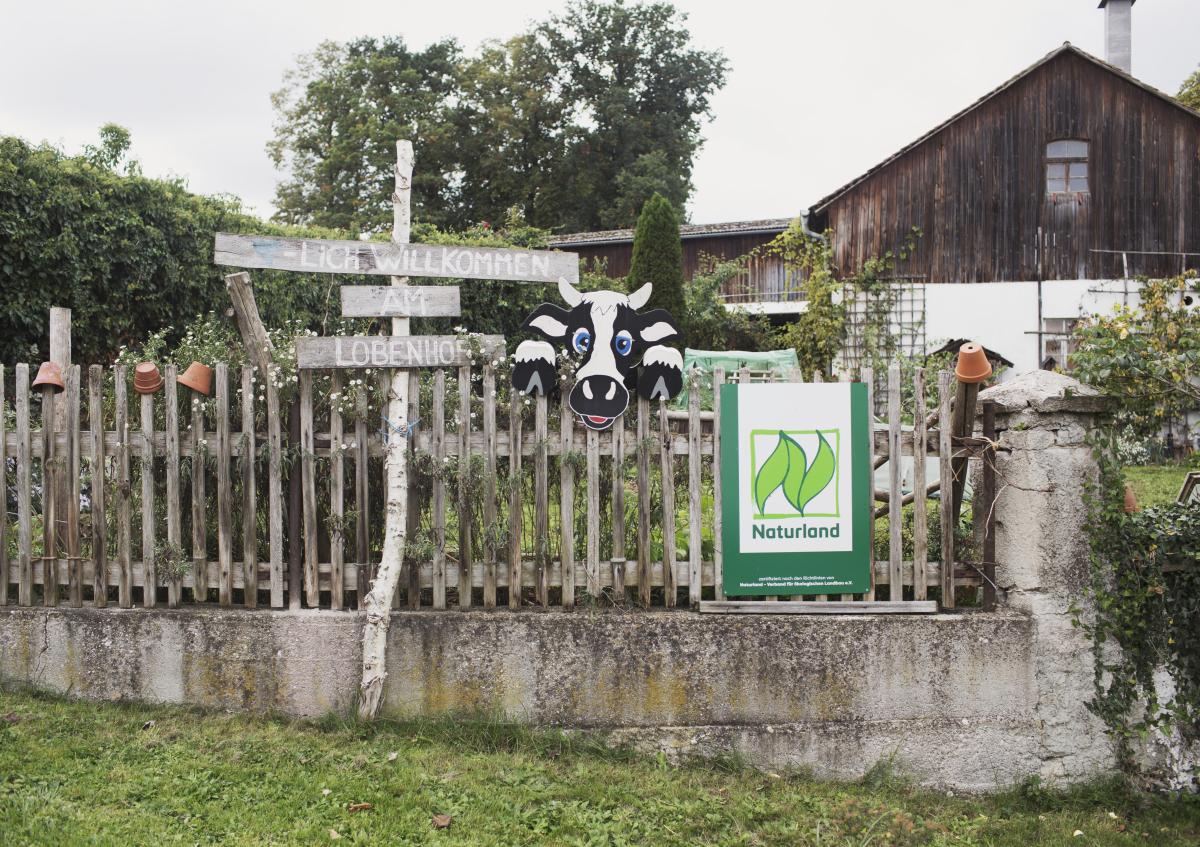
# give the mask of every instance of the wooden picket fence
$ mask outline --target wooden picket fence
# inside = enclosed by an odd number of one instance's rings
[[[314,371],[299,372],[299,448],[285,445],[287,423],[272,381],[257,401],[253,368],[241,370],[238,409],[232,408],[229,367],[215,365],[215,423],[198,408],[178,408],[193,395],[176,385],[174,366],[164,367],[167,390],[131,401],[125,368],[66,368],[64,393],[31,394],[29,365],[18,364],[11,405],[4,396],[5,374],[0,366],[0,460],[5,493],[15,491],[15,540],[8,511],[0,528],[0,604],[145,607],[216,603],[241,606],[355,608],[375,572],[383,518],[380,488],[385,437],[402,437],[370,416],[363,398],[351,416],[313,402]],[[498,421],[497,371],[488,365],[410,373],[410,419],[421,423],[407,436],[411,467],[422,453],[432,474],[411,473],[409,535],[431,538],[428,556],[406,564],[395,606],[417,608],[623,605],[696,607],[700,600],[721,599],[720,461],[712,461],[720,436],[719,406],[707,409],[723,381],[770,379],[770,375],[715,372],[710,396],[693,377],[686,411],[641,400],[606,433],[585,430],[556,399],[517,397]],[[902,493],[900,462],[891,462],[888,486],[876,492],[876,517],[889,516],[888,557],[873,561],[873,591],[839,598],[899,602],[939,597],[943,608],[955,605],[955,588],[979,586],[984,569],[955,562],[955,517],[950,496],[939,496],[940,544],[929,550],[926,497],[951,488],[952,462],[942,461],[939,480],[925,480],[925,462],[913,465],[912,494]],[[979,457],[981,439],[951,438],[951,421],[952,374],[939,373],[940,409],[925,416],[925,373],[918,369],[912,382],[913,425],[902,428],[901,371],[893,366],[887,380],[887,421],[873,426],[873,469],[900,455]],[[910,558],[901,536],[901,506],[915,500]],[[301,515],[288,514],[286,477],[300,475]],[[356,372],[329,372],[331,391],[336,393]],[[65,404],[65,426],[55,429],[56,404]],[[288,546],[298,516],[298,557]]]

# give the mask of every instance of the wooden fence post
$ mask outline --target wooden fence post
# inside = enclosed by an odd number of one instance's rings
[[[79,516],[81,488],[80,473],[80,368],[71,364],[66,371],[66,479],[61,487],[65,493],[66,525],[66,548],[68,569],[69,605],[77,608],[82,606],[83,565],[80,553]]]
[[[233,579],[232,544],[232,506],[230,416],[228,367],[225,362],[218,362],[215,369],[216,388],[217,440],[217,506],[218,528],[219,598],[220,605],[230,605],[232,601]]]
[[[560,553],[562,600],[564,608],[573,608],[575,600],[575,565],[574,500],[575,469],[572,464],[574,425],[574,415],[565,399],[567,395],[564,391],[560,405]]]
[[[165,366],[165,418],[167,539],[172,551],[172,556],[182,558],[180,475],[180,456],[177,367],[171,362]],[[179,607],[182,591],[182,576],[176,572],[168,584],[168,607],[173,608]]]
[[[132,608],[133,577],[132,573],[131,500],[132,491],[130,461],[131,453],[126,372],[124,366],[115,366],[114,372],[115,422],[118,452],[117,457],[117,550],[119,571],[118,586],[118,601],[121,608]]]
[[[951,406],[951,388],[952,376],[949,371],[940,371],[939,376],[939,452],[940,492],[939,496],[941,537],[941,604],[943,608],[955,608],[955,532],[957,524],[952,495],[954,474],[952,464],[953,442],[953,428]]]
[[[42,406],[42,418],[41,422],[43,486],[42,496],[43,518],[43,548],[41,560],[42,564],[43,606],[50,607],[57,605],[58,584],[56,514],[58,474],[58,468],[55,458],[55,388],[44,384],[41,388]]]
[[[459,407],[459,433],[458,494],[459,556],[458,607],[465,609],[472,606],[473,548],[473,519],[470,496],[472,454],[471,447],[471,392],[472,370],[469,365],[458,368]]]
[[[103,371],[100,365],[91,365],[89,369],[89,396],[88,413],[92,446],[90,499],[92,536],[92,556],[94,567],[93,605],[98,608],[107,607],[108,564],[107,551],[105,453],[103,411]]]
[[[255,384],[254,367],[245,364],[242,369],[241,390],[241,469],[243,493],[243,568],[244,606],[252,609],[257,607],[258,576],[257,525],[256,517],[257,503],[256,468],[256,441],[254,408]],[[263,371],[259,371],[260,378],[270,379]]]

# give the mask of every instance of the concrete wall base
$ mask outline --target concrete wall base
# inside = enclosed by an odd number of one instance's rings
[[[614,740],[678,757],[733,752],[766,769],[807,769],[822,777],[854,778],[885,760],[922,783],[972,791],[1003,787],[1035,773],[1071,780],[1091,777],[1112,767],[1106,739],[1084,727],[1060,727],[1040,715],[1038,628],[1027,614],[1007,613],[918,616],[700,616],[685,612],[574,611],[398,612],[392,618],[384,710],[395,717],[478,712],[523,723],[609,732]],[[0,679],[91,699],[125,699],[314,716],[352,710],[359,678],[362,616],[356,613],[317,611],[54,609],[0,608]],[[1062,757],[1065,742],[1084,755]]]

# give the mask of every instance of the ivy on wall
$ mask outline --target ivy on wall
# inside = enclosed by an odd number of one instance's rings
[[[1116,743],[1119,761],[1126,770],[1136,769],[1132,742],[1155,730],[1168,734],[1176,729],[1187,742],[1200,738],[1200,504],[1169,504],[1127,514],[1124,508],[1124,480],[1115,455],[1115,435],[1111,432],[1099,436],[1095,450],[1100,466],[1099,482],[1089,489],[1087,529],[1090,545],[1092,615],[1075,608],[1075,623],[1092,637],[1095,648],[1095,696],[1087,707],[1104,721]],[[1164,669],[1174,683],[1164,691],[1156,677]]]

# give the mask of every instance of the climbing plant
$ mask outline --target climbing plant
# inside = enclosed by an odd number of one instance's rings
[[[1091,636],[1095,647],[1095,695],[1087,707],[1104,721],[1116,743],[1119,760],[1128,771],[1135,768],[1133,741],[1155,730],[1169,735],[1176,730],[1185,741],[1200,739],[1200,505],[1171,504],[1133,513],[1125,512],[1123,475],[1115,458],[1116,435],[1114,430],[1097,436],[1095,450],[1101,469],[1098,481],[1089,488],[1087,529],[1090,543],[1091,580],[1088,611],[1075,607],[1075,623]],[[1161,671],[1169,672],[1172,684],[1163,687]]]

